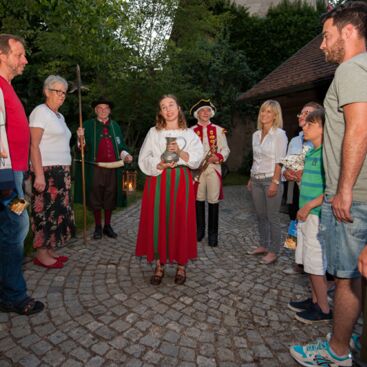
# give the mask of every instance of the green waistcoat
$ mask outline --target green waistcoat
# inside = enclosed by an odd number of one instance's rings
[[[83,126],[85,130],[85,140],[86,144],[84,153],[85,153],[85,162],[95,162],[99,143],[102,136],[102,129],[106,127],[104,124],[96,119],[84,121]],[[127,151],[127,150],[120,127],[117,122],[110,120],[108,127],[110,137],[111,135],[115,154],[116,161],[120,159],[120,151]],[[82,174],[81,163],[76,160],[74,163],[74,176],[75,180],[74,197],[75,202],[82,203]],[[122,190],[122,168],[117,168],[117,206],[120,207],[126,206],[126,195]],[[94,170],[94,165],[86,163],[85,168],[86,187],[87,203]],[[76,147],[76,158],[81,159],[80,150]]]

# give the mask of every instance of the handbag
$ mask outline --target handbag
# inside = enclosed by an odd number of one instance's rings
[[[3,94],[0,88],[0,190],[9,190],[14,188],[15,186],[14,176],[11,163],[10,155],[5,123],[6,121],[6,116],[4,99]]]

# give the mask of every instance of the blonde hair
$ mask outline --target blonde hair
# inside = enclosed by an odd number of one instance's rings
[[[166,126],[166,122],[162,115],[161,116],[160,104],[162,100],[166,98],[170,98],[174,100],[176,103],[179,109],[178,118],[178,127],[181,129],[186,129],[187,127],[186,119],[184,114],[178,101],[177,97],[171,94],[161,96],[158,102],[158,110],[156,116],[156,124],[155,126],[157,130],[160,130],[165,128]]]
[[[283,126],[283,122],[281,106],[280,106],[279,102],[278,102],[274,100],[267,100],[260,106],[257,122],[257,128],[259,131],[262,127],[260,116],[260,114],[264,109],[268,108],[272,109],[271,110],[275,115],[275,119],[274,119],[272,127],[277,128],[282,128]]]

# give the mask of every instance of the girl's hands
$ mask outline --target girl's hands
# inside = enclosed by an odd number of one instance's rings
[[[163,161],[162,161],[157,165],[157,169],[162,170],[169,168],[174,168],[176,165],[176,163],[174,162],[167,163]]]

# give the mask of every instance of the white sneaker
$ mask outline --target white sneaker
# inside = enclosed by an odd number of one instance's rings
[[[304,274],[303,268],[301,266],[295,265],[294,266],[286,268],[282,270],[284,274],[290,275],[303,274]]]
[[[313,344],[308,344],[304,346],[300,345],[290,346],[290,353],[295,360],[301,365],[307,367],[311,366],[338,367],[352,367],[352,358],[350,353],[345,357],[339,357],[334,354],[330,349],[328,341],[320,341]]]

